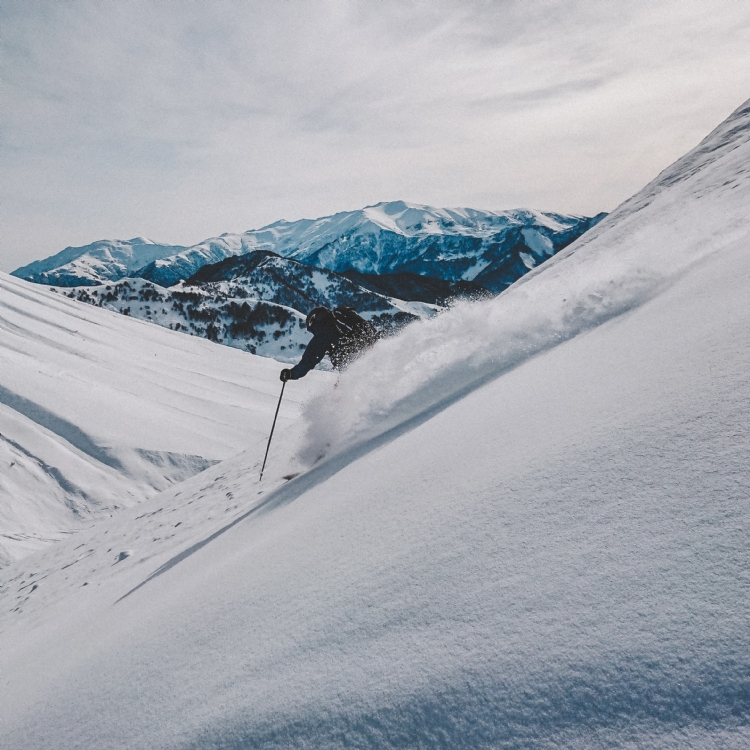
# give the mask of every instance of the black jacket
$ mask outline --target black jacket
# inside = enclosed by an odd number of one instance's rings
[[[331,311],[325,310],[316,321],[312,339],[309,343],[299,363],[290,370],[290,379],[296,380],[303,377],[328,354],[334,369],[343,370],[363,350],[373,345],[378,338],[378,333],[371,323],[367,323],[359,318],[360,325],[351,327],[340,326]],[[346,311],[358,318],[357,314],[348,308],[338,308],[333,312]]]
[[[299,363],[291,369],[290,379],[295,380],[303,377],[321,361],[327,354],[336,349],[342,337],[334,322],[327,323],[327,321],[317,326],[312,339],[308,344]]]

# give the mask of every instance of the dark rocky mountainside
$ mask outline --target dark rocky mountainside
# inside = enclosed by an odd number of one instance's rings
[[[365,274],[352,269],[342,274],[362,287],[377,293],[407,301],[415,301],[444,306],[452,299],[459,298],[477,299],[492,296],[491,292],[474,282],[466,281],[453,282],[442,279],[422,276],[408,271],[394,274]]]

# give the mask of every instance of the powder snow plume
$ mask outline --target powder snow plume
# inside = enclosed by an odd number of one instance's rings
[[[663,282],[663,277],[646,269],[635,269],[615,280],[611,278],[592,278],[572,289],[562,284],[519,285],[493,300],[484,302],[459,302],[435,318],[414,323],[397,336],[381,341],[342,374],[336,388],[317,397],[308,404],[305,413],[309,429],[299,458],[307,463],[364,441],[429,414],[533,356],[640,304],[653,295]]]

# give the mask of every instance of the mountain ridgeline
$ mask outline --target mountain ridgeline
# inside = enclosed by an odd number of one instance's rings
[[[439,209],[396,201],[314,220],[283,221],[239,235],[224,235],[168,257],[155,260],[136,274],[162,286],[169,286],[191,277],[203,266],[230,256],[244,254],[252,250],[266,250],[312,266],[342,273],[350,271],[373,275],[407,273],[449,281],[471,281],[494,293],[500,292],[529,270],[568,245],[601,219],[604,213],[592,218],[522,210],[492,212],[469,209]]]
[[[225,234],[190,247],[158,244],[145,239],[102,241],[80,248],[72,248],[12,272],[29,281],[60,287],[80,287],[67,296],[267,356],[294,360],[308,337],[301,321],[314,306],[349,305],[387,331],[418,317],[429,316],[455,298],[480,298],[495,295],[566,247],[606,216],[586,217],[526,210],[488,211],[437,208],[395,201],[313,220],[282,221],[240,234]],[[162,306],[158,315],[154,312],[154,300]]]
[[[12,272],[14,276],[36,283],[70,287],[77,286],[91,286],[121,279],[132,275],[158,258],[162,258],[186,250],[183,246],[155,243],[140,236],[129,240],[101,240],[82,247],[70,247],[46,259],[33,262]]]
[[[455,282],[469,280],[494,293],[501,291],[531,268],[563,249],[605,216],[587,217],[527,210],[491,211],[435,208],[395,201],[313,220],[282,221],[240,234],[225,234],[188,247],[154,243],[141,237],[126,241],[104,240],[79,248],[70,247],[54,256],[17,269],[12,275],[31,281],[58,286],[95,285],[135,275],[166,287],[194,276],[201,267],[256,250],[264,250],[316,267],[342,273],[350,270],[372,275],[407,273]]]

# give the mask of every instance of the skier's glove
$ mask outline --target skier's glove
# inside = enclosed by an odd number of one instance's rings
[[[291,379],[291,370],[289,369],[283,369],[280,374],[280,381],[285,382]]]

